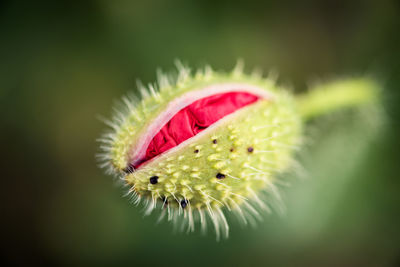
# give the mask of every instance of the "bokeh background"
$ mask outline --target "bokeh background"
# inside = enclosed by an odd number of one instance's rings
[[[3,1],[0,5],[0,75],[2,211],[1,215],[2,233],[1,244],[2,260],[19,265],[62,265],[85,266],[95,265],[228,266],[400,266],[400,145],[399,141],[400,31],[400,1],[323,1],[305,0],[288,4],[283,1],[163,1],[98,0],[78,1],[18,1]],[[97,119],[98,115],[110,116],[112,103],[126,93],[135,90],[135,82],[139,77],[145,83],[155,81],[155,69],[171,70],[176,57],[196,68],[208,63],[216,69],[230,70],[238,58],[245,59],[247,71],[256,66],[267,71],[273,69],[279,71],[279,82],[302,92],[312,82],[357,75],[372,75],[384,84],[387,122],[380,134],[368,135],[372,127],[351,116],[329,116],[309,125],[311,144],[298,156],[304,171],[286,175],[291,186],[282,189],[287,212],[267,215],[257,228],[243,228],[232,221],[230,239],[217,243],[211,230],[205,237],[199,234],[173,234],[169,223],[155,224],[155,216],[143,218],[140,208],[134,207],[113,180],[97,167],[95,156],[99,147],[95,141],[105,126]]]

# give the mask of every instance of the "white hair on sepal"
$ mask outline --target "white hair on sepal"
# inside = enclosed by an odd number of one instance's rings
[[[173,83],[173,79],[172,81],[170,76],[162,71],[161,68],[158,68],[156,72],[157,80],[158,87],[160,91],[164,91],[168,89],[169,90]]]
[[[212,67],[209,65],[205,65],[203,69],[203,73],[205,81],[206,80],[210,80],[212,77],[214,72],[213,71]]]
[[[180,60],[176,59],[174,62],[178,72],[176,80],[176,84],[178,87],[181,86],[190,78],[191,70],[187,65],[182,63]]]
[[[101,135],[101,137],[95,140],[100,143],[100,152],[96,154],[96,158],[99,163],[99,167],[105,170],[106,174],[111,174],[118,179],[122,174],[121,170],[116,171],[114,167],[111,162],[112,160],[112,149],[117,137],[116,136],[117,131],[124,125],[132,114],[133,114],[136,119],[137,115],[133,113],[136,112],[134,105],[138,103],[138,99],[132,93],[128,93],[128,94],[118,101],[114,101],[114,107],[112,111],[112,120],[107,119],[99,114],[97,117],[98,119],[110,128],[105,130]]]
[[[232,76],[235,77],[239,77],[243,75],[244,73],[244,60],[240,58],[236,61],[236,63],[232,71]]]
[[[271,210],[266,203],[266,202],[261,199],[251,188],[247,188],[251,195],[251,200],[253,200],[261,210],[268,212],[266,213],[271,213]]]
[[[109,127],[113,130],[116,131],[118,130],[120,126],[112,120],[106,118],[103,116],[99,115],[97,116],[98,120],[99,120]]]
[[[149,91],[146,87],[142,82],[141,80],[137,79],[136,82],[137,89],[140,94],[141,98],[141,100],[145,100],[149,98],[150,96]]]
[[[223,236],[226,238],[230,237],[229,236],[229,226],[223,212],[222,212],[221,208],[217,208],[216,210],[219,217],[219,223],[222,229]]]
[[[250,75],[253,79],[260,80],[263,78],[263,70],[261,68],[257,67],[254,67],[256,68],[252,68],[254,69],[252,70]]]
[[[163,208],[156,222],[156,224],[158,224],[162,222],[167,214],[167,209],[165,208]]]
[[[174,232],[184,232],[189,233],[194,231],[196,227],[195,225],[199,223],[202,234],[205,234],[207,230],[207,222],[209,219],[213,226],[217,240],[221,240],[221,237],[228,238],[230,228],[225,215],[224,212],[229,209],[242,226],[249,224],[254,227],[257,225],[257,221],[263,221],[263,214],[270,214],[272,209],[273,209],[283,214],[285,209],[282,203],[282,199],[275,186],[271,186],[272,182],[263,192],[262,194],[257,194],[251,189],[251,197],[244,199],[240,205],[236,203],[237,202],[230,198],[230,204],[226,203],[224,207],[218,206],[212,207],[207,204],[206,214],[200,207],[193,210],[189,200],[187,206],[179,212],[178,208],[174,207],[170,209],[170,203],[161,206],[162,211],[157,221],[159,224],[162,220],[166,219],[172,222],[174,230]],[[153,204],[154,200],[157,201],[154,197],[152,202],[148,197],[144,204],[146,210],[144,215],[149,215],[151,211],[155,209],[156,204]]]
[[[162,96],[161,96],[159,87],[157,83],[149,83],[148,85],[149,91],[152,97],[153,98],[154,98],[157,103],[161,103],[163,100]]]

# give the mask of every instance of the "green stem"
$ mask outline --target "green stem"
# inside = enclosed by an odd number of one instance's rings
[[[380,87],[378,83],[371,79],[365,78],[358,78],[356,79],[352,79],[342,80],[316,86],[304,94],[297,97],[297,103],[302,117],[306,121],[315,117],[338,110],[377,102],[379,97]]]

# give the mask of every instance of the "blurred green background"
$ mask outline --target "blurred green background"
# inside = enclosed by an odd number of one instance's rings
[[[0,15],[0,81],[2,189],[2,260],[21,265],[87,265],[241,266],[400,266],[400,144],[399,140],[400,32],[400,1],[320,1],[306,0],[295,3],[246,1],[238,4],[234,1],[111,1],[59,1],[2,1]],[[155,224],[155,216],[143,218],[141,209],[133,206],[113,180],[99,169],[94,155],[98,152],[96,139],[105,126],[97,119],[98,115],[110,116],[112,104],[124,94],[135,89],[135,80],[139,78],[146,83],[154,81],[156,68],[172,69],[176,57],[196,68],[208,63],[216,69],[230,70],[238,58],[244,58],[247,70],[254,66],[267,70],[276,69],[280,75],[279,81],[302,92],[310,82],[354,75],[374,74],[385,85],[385,108],[388,115],[386,130],[374,137],[368,137],[369,126],[351,116],[328,117],[312,123],[308,131],[311,142],[299,157],[305,171],[285,176],[292,186],[282,189],[287,212],[267,215],[257,228],[242,228],[233,220],[230,239],[217,243],[211,229],[206,237],[199,234],[173,234],[168,223]]]

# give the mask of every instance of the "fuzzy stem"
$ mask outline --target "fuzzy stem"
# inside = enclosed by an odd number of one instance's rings
[[[356,79],[352,79],[342,80],[316,86],[306,93],[297,97],[297,102],[302,118],[306,121],[318,116],[338,110],[346,108],[354,107],[377,102],[379,97],[380,87],[378,83],[371,79],[365,78],[358,78]]]

